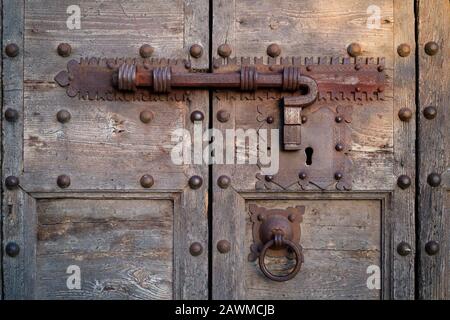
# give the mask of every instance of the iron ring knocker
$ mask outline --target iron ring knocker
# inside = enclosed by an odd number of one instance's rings
[[[261,250],[259,258],[259,265],[261,270],[265,276],[274,281],[281,282],[287,281],[295,277],[300,270],[302,264],[304,260],[301,246],[295,243],[290,240],[285,239],[280,235],[275,235],[274,238],[266,243]],[[289,274],[281,276],[275,275],[268,270],[264,262],[265,257],[268,249],[275,245],[285,245],[291,249],[294,252],[295,256],[296,263],[293,269]]]

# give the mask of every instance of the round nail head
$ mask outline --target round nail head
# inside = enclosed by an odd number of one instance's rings
[[[423,110],[423,114],[426,119],[431,120],[435,118],[437,114],[437,109],[433,106],[428,106]]]
[[[218,186],[223,189],[224,189],[228,188],[231,182],[231,180],[228,176],[224,175],[223,175],[218,178]]]
[[[437,173],[433,172],[434,173],[429,174],[427,178],[427,180],[428,184],[432,187],[438,187],[441,183],[441,175]]]
[[[269,56],[274,58],[279,56],[281,53],[281,49],[279,45],[275,43],[271,43],[267,48],[267,53]]]
[[[362,53],[362,49],[360,45],[361,44],[355,43],[351,43],[347,48],[347,50],[348,54],[352,57],[356,57],[361,55]]]
[[[19,178],[15,176],[8,176],[5,180],[5,185],[7,189],[14,189],[18,187],[19,185]]]
[[[57,185],[61,188],[65,188],[69,187],[71,183],[70,178],[68,175],[59,175],[57,179]]]
[[[412,117],[413,113],[412,113],[411,109],[407,108],[401,108],[398,113],[398,116],[400,120],[404,122],[408,122]]]
[[[60,43],[57,48],[57,50],[58,54],[62,57],[66,57],[70,56],[70,55],[72,51],[71,45],[67,43]]]
[[[410,55],[411,51],[411,49],[409,45],[405,43],[401,43],[397,48],[397,51],[398,55],[402,57],[406,57]]]
[[[146,174],[142,176],[140,180],[140,183],[143,188],[149,188],[153,186],[154,182],[154,180],[152,176],[148,174]]]
[[[404,242],[400,242],[402,243],[398,244],[397,249],[398,254],[402,256],[406,256],[410,254],[412,251],[411,247],[408,243]]]
[[[16,122],[18,120],[19,116],[19,115],[18,111],[14,109],[8,108],[5,112],[4,114],[5,118],[6,121],[11,122]]]
[[[151,111],[145,110],[140,113],[140,118],[141,122],[146,123],[146,124],[151,122],[153,118],[153,113]]]
[[[432,41],[431,41],[427,43],[426,42],[425,48],[424,48],[427,55],[434,56],[439,50],[439,46],[436,42]]]
[[[434,255],[438,253],[439,251],[439,244],[435,241],[429,241],[425,246],[425,250],[429,256]]]
[[[70,121],[71,117],[71,115],[69,111],[65,110],[60,110],[59,112],[58,110],[56,117],[58,122],[62,123],[66,123]]]
[[[409,187],[411,184],[411,178],[406,175],[402,175],[398,177],[397,184],[401,189],[405,189]]]
[[[218,48],[218,53],[221,57],[226,58],[230,56],[232,52],[232,49],[230,45],[225,43],[226,44],[221,44]]]
[[[13,43],[9,43],[5,48],[5,52],[8,57],[16,57],[19,53],[20,50],[17,44]]]
[[[154,50],[154,48],[148,44],[144,44],[140,47],[139,52],[140,56],[143,58],[148,58],[153,54]]]
[[[220,110],[219,112],[218,110],[217,117],[218,121],[224,123],[228,121],[229,121],[230,117],[230,113],[228,111],[224,110]]]
[[[193,122],[198,121],[202,121],[204,120],[204,116],[203,112],[196,110],[198,111],[193,111],[191,114],[191,121]]]
[[[20,248],[18,244],[14,242],[10,242],[6,244],[5,249],[6,254],[11,257],[16,257],[20,252]]]
[[[191,255],[194,256],[198,256],[203,252],[203,248],[201,244],[199,242],[195,242],[191,244],[189,250]]]
[[[202,185],[203,181],[201,177],[196,175],[194,176],[193,176],[189,179],[188,183],[191,189],[199,189]]]
[[[218,251],[223,254],[229,252],[231,248],[231,245],[229,241],[225,240],[220,240],[219,242],[218,240],[217,247]]]
[[[197,44],[193,44],[190,48],[189,50],[190,54],[193,58],[200,58],[202,56],[203,52],[203,47],[201,45]]]

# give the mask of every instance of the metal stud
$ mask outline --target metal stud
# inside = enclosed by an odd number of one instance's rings
[[[362,53],[362,49],[360,45],[361,44],[355,43],[351,43],[347,48],[347,50],[348,54],[352,57],[356,57],[361,55]]]
[[[382,65],[378,66],[377,70],[380,72],[384,71],[385,69],[386,68]]]
[[[140,179],[140,183],[143,188],[149,188],[153,186],[154,182],[154,180],[152,176],[148,174],[144,174]]]
[[[232,52],[232,49],[230,45],[225,43],[226,44],[221,44],[218,48],[218,53],[221,57],[226,58],[230,56]]]
[[[8,57],[15,57],[19,54],[20,50],[17,44],[13,43],[9,43],[5,48],[5,52]]]
[[[272,124],[274,121],[274,117],[270,116],[269,115],[266,119],[266,121],[268,124]]]
[[[57,117],[58,122],[62,123],[66,123],[71,120],[71,115],[69,111],[65,110],[61,110],[57,112],[56,119]]]
[[[5,118],[6,121],[11,122],[16,122],[18,120],[19,116],[19,115],[18,111],[14,109],[8,108],[5,112],[4,114]]]
[[[311,65],[307,65],[309,66],[306,66],[306,70],[310,72],[311,70],[312,72],[313,67]]]
[[[429,241],[425,246],[425,251],[426,251],[428,255],[434,255],[438,253],[439,251],[439,244],[435,241]]]
[[[65,188],[69,187],[71,183],[70,178],[68,175],[61,175],[57,177],[57,185],[61,188]]]
[[[344,175],[340,172],[336,172],[334,176],[335,180],[341,180],[343,176]]]
[[[5,249],[6,254],[11,257],[16,257],[20,252],[20,246],[16,243],[14,242],[10,242],[6,244]]]
[[[357,65],[356,63],[354,67],[355,69],[356,70],[360,70],[361,68],[361,64],[357,63]]]
[[[335,119],[336,124],[337,123],[341,123],[343,121],[343,117],[341,116],[336,116]]]
[[[411,109],[407,108],[401,108],[398,113],[398,116],[401,121],[408,122],[412,117],[412,113]]]
[[[223,254],[229,252],[231,248],[231,245],[229,241],[225,240],[220,240],[219,242],[218,240],[217,247],[218,251]]]
[[[267,54],[272,57],[274,58],[279,56],[281,53],[281,49],[279,45],[275,43],[271,43],[267,48]]]
[[[203,252],[203,248],[201,244],[199,242],[195,242],[191,244],[189,250],[191,255],[194,256],[198,256]]]
[[[152,121],[152,120],[154,116],[152,112],[147,110],[145,110],[140,113],[140,118],[141,122],[146,123],[146,124]]]
[[[273,177],[274,179],[273,175],[266,175],[265,178],[266,181],[269,182],[273,181]]]
[[[70,56],[70,55],[72,51],[71,45],[67,43],[60,43],[57,48],[57,50],[58,54],[62,57],[66,57]]]
[[[432,41],[431,41],[427,43],[426,42],[424,49],[427,55],[434,56],[439,50],[439,46],[436,42]]]
[[[432,187],[438,187],[441,183],[441,175],[437,173],[433,172],[428,175],[427,180],[428,184]]]
[[[202,121],[204,120],[204,116],[203,112],[196,110],[191,113],[191,117],[190,118],[192,122],[198,121]]]
[[[185,62],[185,67],[186,69],[190,69],[192,66],[191,62],[188,60],[186,61]]]
[[[144,44],[140,47],[139,52],[140,56],[143,58],[149,58],[153,53],[154,52],[154,48],[151,46],[147,44]]]
[[[225,175],[223,175],[219,177],[217,182],[219,187],[223,189],[224,189],[228,188],[231,183],[231,179],[227,176]]]
[[[302,124],[306,123],[308,119],[307,116],[301,116],[301,120]]]
[[[307,178],[307,174],[304,172],[300,172],[299,175],[299,179],[303,180]]]
[[[339,152],[343,151],[344,147],[345,146],[341,143],[337,143],[335,146],[335,150]]]
[[[402,242],[398,244],[397,249],[398,254],[402,256],[405,256],[409,255],[412,251],[411,247],[408,243],[404,242]]]
[[[409,45],[405,43],[401,43],[397,48],[397,51],[398,55],[402,57],[406,57],[410,55],[411,51],[411,49]]]
[[[425,108],[424,107],[423,113],[424,117],[429,120],[434,119],[436,117],[437,113],[437,109],[433,106],[429,106]]]
[[[411,178],[406,175],[400,175],[397,180],[397,184],[401,189],[405,189],[409,187],[411,184]]]
[[[19,183],[19,178],[15,176],[8,176],[5,180],[5,185],[7,189],[14,189],[18,187],[20,182]]]
[[[191,189],[198,189],[202,186],[203,180],[200,176],[194,175],[189,179],[188,183]]]
[[[189,51],[190,55],[194,58],[200,58],[202,56],[203,52],[203,47],[201,45],[197,44],[193,44],[190,48]]]
[[[219,110],[217,113],[217,118],[220,122],[224,123],[228,121],[229,121],[230,117],[230,113],[228,111],[224,110]]]

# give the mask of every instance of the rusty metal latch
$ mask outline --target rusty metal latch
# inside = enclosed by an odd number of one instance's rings
[[[207,88],[249,91],[255,91],[259,89],[278,89],[288,93],[282,97],[283,119],[283,146],[285,150],[300,150],[301,143],[302,110],[311,105],[317,100],[326,99],[335,100],[372,100],[385,99],[383,94],[385,83],[384,58],[335,58],[325,60],[309,58],[281,58],[279,65],[275,59],[269,60],[269,64],[264,64],[262,58],[244,58],[240,60],[228,58],[225,65],[223,59],[214,59],[213,73],[199,72],[190,68],[190,64],[183,60],[155,59],[118,59],[94,58],[68,61],[67,71],[62,71],[54,78],[59,85],[67,88],[67,94],[71,97],[79,96],[85,99],[113,100],[120,99],[120,92],[130,92],[143,98],[147,95],[143,91],[149,91],[155,94],[168,94],[179,89],[203,89]],[[327,64],[320,61],[329,61]]]

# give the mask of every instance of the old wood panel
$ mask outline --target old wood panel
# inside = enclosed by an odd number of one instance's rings
[[[418,297],[422,299],[450,299],[449,270],[449,232],[450,221],[448,209],[448,201],[449,193],[444,182],[438,186],[432,187],[428,182],[429,174],[436,173],[444,176],[450,165],[450,123],[449,113],[450,109],[450,78],[448,74],[450,67],[449,59],[450,53],[450,36],[448,31],[450,27],[450,3],[446,1],[417,1],[418,15],[418,34],[419,112],[418,117],[419,121],[418,132],[419,181],[418,208],[419,219],[418,264]],[[430,55],[425,52],[425,47],[430,41],[438,44],[438,50],[435,55]],[[432,119],[427,119],[424,114],[424,109],[430,106],[436,107],[437,112],[436,117]],[[434,240],[439,246],[439,252],[426,251],[425,246]]]
[[[396,51],[399,44],[408,43],[414,53],[414,7],[412,2],[387,0],[373,1],[303,1],[301,6],[295,1],[264,2],[235,0],[231,1],[215,1],[213,9],[213,56],[219,57],[216,49],[225,42],[232,47],[231,57],[261,57],[268,63],[266,49],[272,43],[277,43],[281,48],[281,57],[315,57],[325,64],[331,63],[330,57],[348,57],[347,46],[354,41],[362,46],[362,58],[385,57],[387,84],[384,100],[376,101],[350,102],[353,106],[352,120],[349,125],[352,142],[349,157],[352,161],[352,190],[341,194],[344,200],[370,199],[379,192],[383,194],[378,214],[381,234],[378,260],[383,273],[381,293],[368,293],[373,298],[410,299],[414,297],[414,254],[401,258],[396,251],[397,245],[403,241],[408,242],[414,251],[414,184],[403,191],[397,185],[397,177],[405,173],[414,181],[415,160],[414,153],[415,122],[401,122],[398,116],[399,108],[408,107],[414,114],[414,82],[410,82],[415,77],[414,54],[400,59]],[[213,165],[213,247],[219,240],[228,239],[231,243],[232,249],[228,255],[213,251],[213,298],[237,298],[246,296],[246,289],[240,278],[241,266],[246,264],[248,249],[241,244],[246,227],[239,217],[243,210],[247,192],[254,192],[257,184],[266,185],[257,175],[260,171],[257,165]],[[280,118],[280,106],[275,93],[262,91],[255,94],[216,93],[213,97],[213,114],[214,126],[223,132],[227,129],[261,129],[279,128]],[[286,196],[306,197],[305,191],[319,190],[311,185],[300,188],[296,185],[288,191],[274,186],[260,192],[260,199],[271,199],[274,191]],[[313,144],[317,130],[312,128],[314,121],[308,121],[302,125],[302,143]],[[374,5],[380,14],[380,26],[373,28],[368,26]],[[231,187],[224,189],[217,187],[217,180],[222,174],[231,177]],[[313,111],[320,108],[332,108],[335,104],[320,101],[307,109]],[[230,113],[230,120],[226,122],[217,121],[216,115],[221,109]],[[344,296],[344,292],[332,291],[325,281],[324,287],[328,288],[330,297]],[[352,293],[349,285],[346,290],[351,297],[361,294],[360,287]],[[339,234],[336,230],[326,235],[331,239],[339,239]],[[264,286],[260,283],[252,282],[254,293]],[[287,292],[282,285],[274,284],[279,292]],[[325,290],[319,289],[318,296],[325,298]],[[328,192],[327,196],[332,198],[341,193]],[[274,118],[273,123],[266,123],[268,115]],[[320,193],[313,192],[310,196],[319,199]],[[348,260],[357,264],[358,259]],[[299,290],[296,295],[304,297]],[[286,288],[291,288],[289,283],[285,283]]]
[[[168,299],[173,298],[173,232],[174,220],[173,203],[169,200],[137,200],[125,199],[121,200],[71,199],[42,199],[37,202],[38,224],[37,262],[38,275],[36,289],[36,297],[57,299],[90,298],[94,299],[111,298]],[[66,283],[68,277],[67,268],[72,265],[79,266],[81,273],[81,288],[69,290]]]

